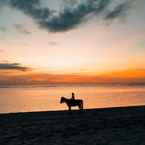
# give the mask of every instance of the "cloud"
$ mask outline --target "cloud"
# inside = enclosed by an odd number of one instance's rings
[[[31,34],[31,32],[26,29],[22,24],[14,24],[14,26],[16,29],[17,30],[21,33],[26,34]]]
[[[31,17],[40,27],[45,29],[49,31],[56,32],[66,31],[74,28],[80,25],[80,24],[90,20],[92,17],[105,14],[104,20],[112,20],[123,15],[128,9],[128,5],[132,2],[128,0],[124,0],[120,3],[120,0],[86,0],[82,1],[79,3],[76,2],[78,1],[74,1],[74,3],[77,3],[74,8],[71,4],[72,4],[71,0],[69,1],[67,6],[64,6],[64,9],[63,9],[58,12],[50,10],[50,8],[49,7],[45,8],[41,6],[42,1],[40,0],[5,0],[5,4],[6,4],[21,11],[25,14]],[[117,2],[115,1],[119,1],[119,3],[115,6],[113,10],[108,10],[110,5],[112,5]],[[91,15],[91,17],[86,18],[88,17],[87,16]],[[1,4],[3,0],[0,0]]]
[[[22,71],[26,71],[30,68],[22,66],[21,65],[20,63],[0,63],[0,70],[15,70]]]
[[[110,19],[110,20],[115,18],[118,17],[125,15],[125,13],[129,7],[129,3],[128,2],[120,4],[114,8],[115,9],[109,12],[108,13],[105,18],[106,19]]]
[[[4,5],[5,7],[5,5],[7,1],[7,0],[6,1],[2,0],[0,0],[0,12],[2,9]]]
[[[24,73],[16,74],[18,73],[13,74],[9,73],[1,73],[0,71],[0,85],[8,86],[11,85],[44,85],[44,86],[60,84],[80,84],[84,85],[89,84],[110,84],[129,85],[145,85],[145,69],[138,69],[134,70],[127,70],[115,72],[112,72],[100,75],[90,75],[72,74],[53,74],[41,72],[40,73],[36,72],[28,73]]]
[[[60,12],[58,16],[55,16],[53,17],[49,20],[44,21],[40,21],[41,26],[45,28],[47,28],[51,31],[65,31],[73,28],[86,21],[88,19],[84,19],[90,14],[92,14],[97,15],[97,14],[102,12],[109,3],[109,1],[103,0],[98,3],[96,3],[96,0],[89,2],[88,0],[86,3],[82,3],[77,6],[78,7],[73,8],[73,9],[69,7],[65,8],[62,12]]]

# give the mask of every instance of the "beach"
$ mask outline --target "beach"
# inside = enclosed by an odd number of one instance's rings
[[[145,145],[145,139],[144,137],[145,133],[145,106],[140,106],[136,107],[117,107],[101,109],[87,109],[79,111],[80,110],[74,110],[70,112],[66,110],[62,111],[50,111],[23,113],[9,113],[0,115],[0,144],[3,145],[63,145]]]

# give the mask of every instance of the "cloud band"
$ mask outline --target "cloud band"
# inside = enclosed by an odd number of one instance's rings
[[[0,70],[12,70],[25,71],[29,69],[28,67],[21,66],[21,64],[19,63],[0,63]]]
[[[119,0],[86,0],[82,1],[74,7],[71,7],[71,0],[68,3],[70,2],[70,5],[65,6],[64,9],[58,12],[51,11],[49,7],[45,8],[41,6],[41,4],[42,0],[4,0],[6,1],[0,0],[0,4],[4,6],[4,4],[21,11],[25,14],[33,18],[33,19],[40,27],[45,29],[49,31],[55,32],[66,31],[74,28],[78,26],[82,23],[86,21],[86,17],[91,14],[91,16],[106,15],[102,18],[105,20],[112,20],[122,15],[127,11],[129,7],[128,8],[129,4],[133,1],[127,0],[123,0],[120,4]],[[112,8],[114,9],[109,9],[109,7],[113,5],[114,3],[118,3]],[[87,20],[89,21],[92,17],[89,17]],[[78,3],[75,0],[74,3]]]

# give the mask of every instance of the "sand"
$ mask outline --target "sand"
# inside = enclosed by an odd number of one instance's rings
[[[131,107],[100,109],[93,109],[80,111],[76,110],[71,112],[65,111],[39,112],[27,113],[2,114],[0,116],[0,145],[145,145],[145,109],[144,105],[139,107]]]

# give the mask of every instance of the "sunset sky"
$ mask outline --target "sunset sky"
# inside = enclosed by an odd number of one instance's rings
[[[48,83],[110,83],[115,82],[119,83],[124,82],[145,83],[145,0],[72,0],[0,0],[0,85],[6,84],[18,84],[20,83],[27,84],[35,82]]]

